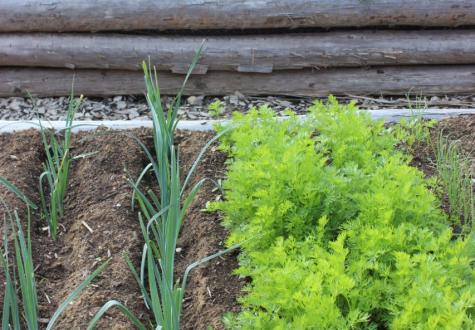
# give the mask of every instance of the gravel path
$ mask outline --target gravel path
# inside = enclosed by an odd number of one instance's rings
[[[199,96],[190,96],[185,99],[180,110],[181,117],[186,120],[201,120],[223,118],[228,118],[235,111],[247,111],[254,106],[268,104],[281,115],[285,109],[289,108],[300,114],[304,114],[308,106],[312,103],[313,99],[309,98],[274,97],[246,97],[237,92],[235,95],[225,96],[220,98]],[[77,114],[75,119],[80,120],[146,120],[151,117],[144,97],[130,96],[116,96],[108,98],[86,98]],[[65,116],[65,109],[67,109],[68,97],[53,97],[32,99],[17,97],[10,98],[0,98],[0,120],[29,120],[39,118],[49,120],[63,120]],[[361,109],[410,108],[428,107],[435,108],[475,108],[475,96],[441,97],[434,96],[429,98],[418,97],[404,98],[399,97],[389,98],[378,98],[350,95],[346,97],[339,97],[341,102],[348,102],[355,99]],[[210,104],[217,101],[221,104],[214,109],[210,111]],[[172,102],[172,98],[164,97],[163,101],[168,106]]]

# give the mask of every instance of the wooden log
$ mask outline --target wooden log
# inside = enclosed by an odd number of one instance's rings
[[[185,72],[194,55],[195,50],[201,43],[203,39],[207,39],[206,47],[200,60],[200,70],[196,72],[205,74],[208,70],[250,72],[270,72],[277,70],[325,67],[352,66],[418,64],[475,64],[475,30],[388,31],[364,31],[272,35],[217,37],[193,36],[155,36],[108,34],[0,34],[0,66],[29,66],[69,68],[136,70],[140,69],[140,63],[147,58],[161,70],[167,70],[176,73]]]
[[[324,96],[329,94],[340,95],[351,94],[355,95],[372,94],[403,95],[407,93],[421,93],[425,95],[446,94],[468,94],[475,93],[475,65],[452,66],[394,67],[383,67],[367,69],[355,68],[344,68],[320,70],[297,70],[279,71],[269,74],[225,72],[216,71],[203,75],[192,76],[185,90],[186,95],[226,95],[238,91],[246,95],[283,95],[306,96]],[[40,96],[50,96],[69,95],[74,78],[74,93],[90,96],[140,94],[144,92],[143,76],[140,72],[126,71],[77,70],[26,68],[15,69],[0,68],[0,96],[23,96],[28,92]],[[182,84],[183,76],[162,72],[159,77],[162,94],[175,94]]]
[[[250,29],[314,27],[328,28],[333,27],[397,26],[438,26],[449,27],[475,24],[475,0],[338,0],[278,0],[274,1],[248,0],[144,0],[125,1],[104,0],[1,0],[0,5],[0,32],[27,31],[54,32],[63,31],[120,31],[143,30]]]

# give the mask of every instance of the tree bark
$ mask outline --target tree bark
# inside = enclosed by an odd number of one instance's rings
[[[66,31],[110,31],[155,30],[240,29],[292,28],[307,27],[319,27],[323,28],[338,27],[387,26],[431,26],[450,27],[475,24],[475,0],[317,0],[278,0],[274,1],[258,0],[76,0],[1,0],[0,5],[0,32],[27,31],[53,32]]]
[[[192,76],[185,90],[186,95],[226,95],[238,91],[246,95],[281,95],[304,96],[324,96],[329,94],[340,95],[351,94],[358,95],[369,94],[404,95],[408,93],[429,95],[440,94],[468,94],[475,93],[475,65],[446,66],[400,67],[384,67],[367,69],[355,68],[346,68],[318,70],[313,69],[281,71],[270,74],[248,73],[213,72],[203,75]],[[74,93],[90,96],[120,95],[129,94],[142,94],[144,90],[143,75],[139,72],[110,70],[106,71],[96,70],[79,70],[23,68],[19,69],[4,68],[0,70],[0,96],[24,96],[27,92],[40,96],[50,96],[69,95],[74,79]],[[161,72],[159,77],[162,94],[176,94],[182,83],[184,76]]]
[[[347,66],[427,64],[475,64],[475,30],[446,31],[442,30],[420,31],[364,31],[270,35],[220,37],[192,36],[155,36],[108,34],[0,34],[0,66],[27,66],[90,69],[140,70],[141,62],[148,59],[160,69],[180,73],[185,72],[202,40],[208,39],[200,60],[200,69],[195,72],[203,74],[210,70],[269,73],[277,70]]]

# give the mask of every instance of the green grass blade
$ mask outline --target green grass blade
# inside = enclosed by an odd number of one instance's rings
[[[159,295],[157,280],[156,274],[154,269],[155,265],[152,252],[153,250],[149,236],[146,228],[140,213],[139,214],[139,218],[140,224],[146,247],[146,258],[148,277],[148,286],[150,294],[151,300],[151,306],[152,312],[156,320],[158,320],[162,325],[162,310],[161,306],[160,299],[158,299]]]
[[[0,183],[4,185],[7,189],[13,193],[28,206],[32,208],[33,209],[37,209],[37,207],[35,203],[34,203],[23,193],[13,184],[8,180],[2,176],[0,176]]]
[[[91,274],[71,293],[68,296],[60,305],[51,318],[47,326],[46,330],[51,330],[56,322],[64,311],[69,305],[81,292],[86,286],[106,268],[110,261],[110,259],[101,265]]]
[[[152,155],[150,151],[141,140],[131,134],[125,133],[124,134],[125,136],[130,138],[136,142],[145,154],[150,163],[154,164],[153,165],[153,172],[156,176],[157,181],[160,178],[157,176],[159,172],[159,168],[157,163]]]
[[[146,326],[124,305],[118,301],[114,300],[111,300],[104,304],[101,308],[90,322],[86,330],[93,330],[98,322],[108,310],[114,307],[118,309],[140,330],[146,330]]]
[[[139,276],[132,262],[128,256],[129,255],[125,255],[125,258],[126,262],[141,290],[141,292],[144,297],[144,302],[148,310],[150,308],[151,300],[150,296],[149,296],[144,283],[145,283],[144,278]],[[144,264],[146,256],[147,250],[146,245],[144,245],[144,247],[142,255],[142,260],[141,265]],[[142,268],[141,266],[141,270],[142,272]]]
[[[181,195],[183,195],[193,174],[202,158],[208,149],[211,145],[225,134],[227,134],[233,127],[230,126],[225,129],[219,133],[207,142],[205,146],[201,149],[192,166],[188,172],[186,177],[183,183],[181,191]]]
[[[198,260],[189,265],[185,270],[182,282],[182,292],[184,292],[186,287],[188,278],[191,271],[195,268],[211,260],[230,252],[240,247],[242,245],[240,244],[236,244],[226,249],[213,254]]]
[[[240,247],[242,244],[236,244],[226,249],[213,254],[196,261],[189,265],[186,269],[181,283],[181,287],[179,291],[180,296],[179,297],[179,303],[177,304],[179,308],[178,315],[181,318],[182,308],[182,303],[186,289],[189,275],[192,270],[201,265],[211,260],[221,256],[234,250]]]
[[[18,278],[20,286],[24,315],[28,328],[32,330],[38,329],[38,307],[36,286],[31,252],[31,242],[26,242],[18,215],[16,211],[14,211],[15,222],[12,225],[15,231],[13,237],[15,249],[15,256],[18,273]]]
[[[196,195],[206,181],[206,179],[201,179],[199,182],[194,185],[191,191],[186,198],[183,203],[180,216],[183,219],[185,216],[186,212],[193,201],[195,199]]]
[[[171,206],[168,206],[162,209],[157,213],[152,216],[148,221],[147,225],[146,227],[148,233],[149,231],[151,226],[158,221],[160,217],[166,213],[170,207]]]
[[[3,242],[4,246],[3,250],[0,250],[1,255],[0,258],[1,264],[5,274],[5,290],[3,300],[2,323],[2,329],[10,329],[9,325],[12,323],[13,329],[20,329],[20,317],[18,300],[16,294],[15,286],[15,282],[12,278],[10,274],[10,269],[8,261],[8,245],[7,224],[5,220],[4,227]],[[12,320],[10,323],[10,319]]]
[[[11,213],[5,201],[1,197],[0,200],[6,210],[3,229],[3,250],[0,248],[1,257],[0,255],[1,265],[5,274],[5,289],[3,301],[2,322],[2,329],[9,329],[9,325],[12,324],[13,329],[20,329],[20,316],[18,298],[17,298],[15,285],[16,281],[15,276],[12,277],[10,273],[10,267],[8,259],[9,254],[7,222],[6,218],[8,217],[11,221],[11,223],[14,223]],[[17,235],[14,229],[13,230],[13,235]],[[12,320],[10,324],[10,319]]]
[[[10,329],[9,325],[11,324],[13,329],[20,329],[20,319],[19,306],[13,279],[12,278],[9,272],[9,268],[8,263],[2,254],[1,260],[2,262],[2,267],[5,272],[5,290],[3,300],[2,325],[2,329]],[[12,320],[10,323],[10,319]]]
[[[147,219],[151,218],[151,214],[154,214],[158,212],[157,210],[150,201],[143,193],[138,186],[136,186],[134,181],[130,180],[128,181],[136,195],[135,199],[137,200],[139,204],[142,211],[146,217]]]
[[[190,77],[200,58],[206,42],[206,40],[203,40],[201,44],[197,50],[196,51],[186,75],[181,87],[175,99],[173,107],[174,107],[172,114],[173,117],[171,123],[174,125],[170,127],[171,132],[172,131],[176,128],[176,123],[178,122],[174,119],[176,119],[178,107],[180,106],[181,98],[187,83]]]
[[[153,166],[152,162],[151,164],[150,162],[142,171],[139,176],[135,182],[134,186],[139,187],[140,187],[141,182],[146,174],[148,173]],[[135,194],[136,192],[134,188],[131,199],[131,206],[133,210],[135,207]]]

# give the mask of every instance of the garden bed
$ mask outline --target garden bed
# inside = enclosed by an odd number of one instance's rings
[[[47,225],[39,219],[38,213],[33,214],[32,244],[40,304],[40,316],[46,324],[57,306],[76,286],[104,260],[113,257],[106,270],[75,299],[57,325],[59,329],[85,329],[92,317],[103,304],[112,298],[122,301],[142,319],[146,320],[148,316],[140,291],[123,257],[126,252],[138,266],[143,241],[136,211],[131,209],[131,190],[126,177],[136,178],[144,167],[145,157],[136,142],[119,131],[100,129],[94,132],[74,134],[72,149],[74,155],[97,151],[95,155],[75,161],[72,166],[68,193],[65,202],[65,215],[61,222],[59,239],[54,243],[43,228]],[[230,273],[236,266],[235,256],[231,253],[210,262],[192,272],[184,305],[184,317],[182,325],[183,329],[205,329],[209,325],[219,329],[223,312],[237,311],[236,298],[243,283]],[[190,209],[182,230],[177,257],[176,273],[179,278],[188,264],[222,249],[226,234],[217,214],[203,212],[206,202],[218,198],[220,193],[207,183],[198,195]],[[27,195],[38,203],[38,181],[44,156],[39,132],[30,130],[11,134],[0,134],[0,174],[10,180]],[[179,131],[176,138],[181,152],[181,166],[184,174],[189,169],[199,151],[211,137],[211,133]],[[195,178],[208,177],[216,180],[224,177],[224,155],[211,148],[197,170]],[[110,313],[102,320],[98,329],[129,329],[133,326],[118,311]],[[147,145],[151,145],[151,130],[142,129],[126,132],[138,137]],[[23,204],[11,194],[6,194],[3,186],[0,191],[10,205],[24,210]],[[0,215],[3,219],[4,210],[0,207]],[[25,212],[20,212],[20,216],[25,220]],[[0,287],[0,297],[4,287]]]
[[[127,253],[138,266],[143,242],[136,211],[131,208],[131,188],[127,181],[127,177],[137,178],[148,161],[130,134],[136,136],[147,146],[152,147],[152,132],[147,129],[138,129],[126,132],[100,129],[92,132],[84,132],[73,135],[72,154],[96,153],[91,156],[74,161],[71,170],[69,186],[65,204],[65,215],[61,221],[61,229],[57,242],[52,241],[44,229],[46,223],[39,221],[39,213],[33,213],[32,241],[40,304],[40,315],[45,323],[62,300],[102,262],[112,256],[112,260],[106,269],[69,307],[57,325],[58,329],[83,329],[102,305],[110,299],[122,300],[143,322],[149,317],[149,312],[144,305],[140,291],[123,257]],[[225,312],[238,312],[240,308],[236,301],[245,282],[231,273],[237,268],[236,253],[230,253],[213,260],[192,272],[183,306],[182,329],[206,329],[209,325],[216,329],[223,329],[222,318]],[[204,212],[207,202],[222,199],[221,192],[209,184],[205,184],[190,208],[182,229],[177,251],[176,273],[179,278],[190,263],[224,248],[227,233],[221,225],[221,213]],[[38,182],[44,157],[40,135],[37,131],[30,130],[11,134],[0,134],[0,175],[10,180],[28,196],[38,203]],[[441,121],[432,130],[432,144],[436,141],[438,129],[443,129],[444,134],[452,140],[457,140],[469,158],[475,173],[475,116],[464,116]],[[201,149],[214,133],[178,131],[175,140],[180,149],[182,173],[186,173]],[[225,155],[212,146],[199,166],[194,176],[194,182],[203,177],[219,180],[226,177]],[[433,150],[429,144],[418,144],[414,150],[413,165],[423,170],[427,176],[435,175]],[[97,329],[131,329],[133,325],[121,314],[114,310],[104,317]],[[19,209],[22,219],[26,216],[23,204],[1,186],[0,191],[9,205]],[[146,178],[146,184],[152,185],[152,181]],[[0,208],[0,218],[6,210]],[[3,284],[2,272],[0,278]]]

